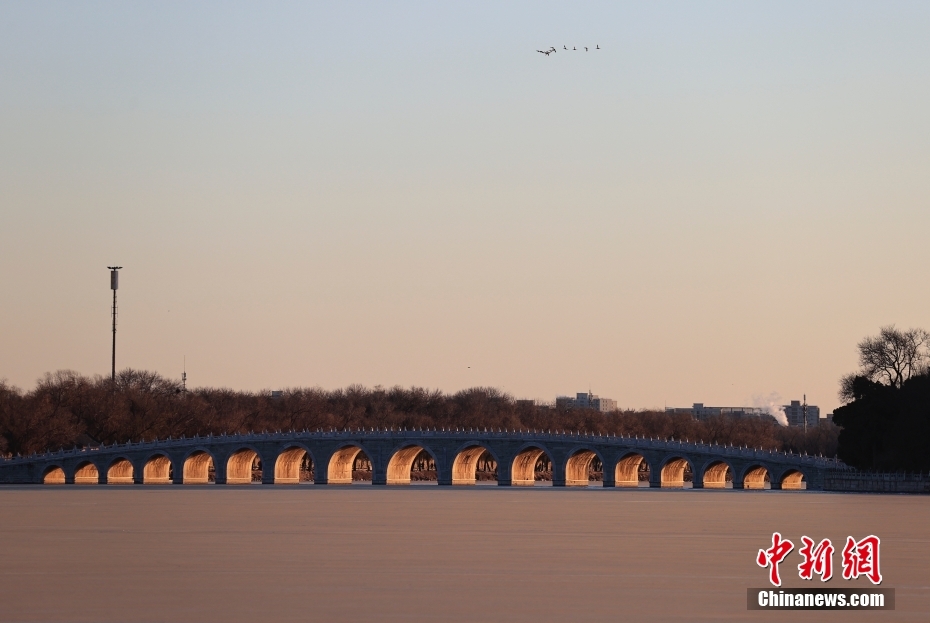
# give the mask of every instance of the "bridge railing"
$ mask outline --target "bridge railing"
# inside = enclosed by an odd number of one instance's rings
[[[824,476],[824,490],[842,492],[883,493],[930,493],[930,474],[897,472],[881,472],[861,471],[850,468],[828,470]]]

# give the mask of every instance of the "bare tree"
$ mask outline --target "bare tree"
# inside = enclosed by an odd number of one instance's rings
[[[149,372],[128,369],[118,373],[115,385],[109,376],[88,378],[67,370],[45,376],[32,391],[19,390],[0,381],[0,454],[22,454],[84,443],[89,436],[93,441],[109,443],[195,435],[246,433],[250,431],[340,429],[346,427],[372,429],[423,428],[564,431],[698,441],[807,452],[835,452],[839,428],[822,425],[810,433],[780,426],[772,419],[717,416],[700,422],[687,415],[652,411],[620,411],[605,413],[591,409],[560,410],[518,402],[512,396],[494,388],[472,388],[453,394],[418,387],[366,388],[359,385],[337,390],[291,388],[273,399],[269,392],[243,392],[219,388],[191,388],[183,392],[180,382]]]
[[[864,377],[874,382],[879,382],[890,386],[899,387],[908,379],[927,370],[930,359],[930,333],[922,329],[897,330],[892,324],[881,328],[878,336],[864,338],[858,345],[861,370],[857,374],[846,375],[841,381],[840,397],[847,403],[853,399],[853,382],[856,377]]]

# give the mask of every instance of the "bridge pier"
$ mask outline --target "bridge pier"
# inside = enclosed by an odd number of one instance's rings
[[[653,465],[657,465],[659,464],[658,460],[650,465],[649,478],[649,488],[662,488],[661,468],[654,468]]]
[[[214,457],[214,470],[215,484],[220,485],[227,485],[227,462],[229,458],[228,452],[223,454],[217,453]]]
[[[566,487],[566,469],[565,464],[568,457],[553,452],[550,456],[552,468],[552,487]]]
[[[261,484],[265,485],[269,484],[273,485],[275,482],[275,471],[277,459],[284,450],[279,443],[269,442],[263,443],[254,443],[255,448],[262,470]]]
[[[132,461],[133,465],[133,484],[138,485],[144,484],[144,472],[146,461],[144,458],[143,458]]]
[[[262,471],[261,484],[266,485],[271,485],[275,484],[275,471],[277,454],[274,451],[267,448],[259,448],[260,450],[259,458]]]
[[[498,450],[497,468],[498,482],[498,486],[512,486],[512,476],[513,462],[515,459],[515,454],[511,451]]]
[[[616,465],[621,457],[614,451],[607,450],[602,452],[602,487],[607,488],[616,488]]]
[[[173,452],[168,453],[168,457],[171,462],[171,484],[176,485],[180,485],[184,484],[184,475],[185,457],[183,453]]]

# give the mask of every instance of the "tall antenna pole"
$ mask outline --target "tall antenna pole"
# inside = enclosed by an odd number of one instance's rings
[[[117,320],[117,300],[118,278],[118,270],[123,267],[118,266],[108,266],[111,272],[110,279],[111,290],[113,291],[112,316],[112,362],[111,379],[115,387],[116,357],[116,342]]]
[[[804,427],[805,435],[807,432],[807,412],[806,393],[803,396],[803,405],[802,412],[804,423]]]

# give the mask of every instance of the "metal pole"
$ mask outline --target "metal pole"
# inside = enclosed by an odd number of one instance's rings
[[[111,380],[115,388],[116,356],[116,341],[117,319],[117,310],[118,270],[122,268],[118,266],[108,266],[111,271],[111,288],[113,292],[112,317],[112,348],[111,371]]]
[[[804,419],[804,432],[805,438],[807,435],[807,394],[804,394],[804,407],[801,412],[801,415]],[[116,340],[116,327],[113,327],[114,335],[113,339]],[[116,293],[113,294],[116,296]]]
[[[115,384],[116,359],[116,342],[117,320],[117,292],[114,288],[113,293],[112,320],[112,349],[111,372],[111,377],[114,384]]]

